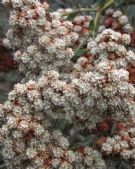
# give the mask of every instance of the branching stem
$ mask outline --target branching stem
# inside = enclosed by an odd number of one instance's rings
[[[93,36],[95,36],[95,31],[96,33],[98,23],[102,12],[105,10],[115,2],[115,0],[108,0],[106,4],[105,2],[105,5],[101,8],[98,7],[93,9],[91,8],[84,8],[76,9],[76,10],[72,12],[72,14],[82,12],[89,12],[87,11],[92,12],[96,12],[96,15],[94,19],[94,28],[91,32],[91,30],[89,30],[88,36],[86,36],[86,37],[78,46],[75,51],[75,58],[76,56],[77,58],[76,53],[78,53],[78,51],[82,49],[82,48],[90,37]]]
[[[98,8],[77,8],[79,9],[75,9],[75,10],[71,12],[67,12],[63,14],[63,16],[67,16],[73,14],[85,12],[97,12],[98,10]]]

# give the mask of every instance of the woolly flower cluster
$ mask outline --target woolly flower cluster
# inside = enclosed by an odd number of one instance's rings
[[[87,169],[85,168],[92,169],[107,169],[106,166],[106,165],[103,159],[101,154],[97,151],[89,147],[86,147],[80,151],[76,152],[77,155],[76,166],[77,169]]]
[[[94,41],[90,40],[90,41],[88,44],[88,49],[90,50],[91,54],[95,56],[96,54],[97,59],[93,61],[97,64],[101,62],[102,65],[103,63],[104,62],[110,62],[114,68],[118,69],[123,68],[121,69],[126,69],[126,68],[129,63],[134,65],[135,63],[135,55],[133,51],[127,49],[127,48],[130,43],[130,35],[126,34],[122,34],[118,32],[116,32],[110,29],[107,29],[102,32],[104,33],[98,34]]]
[[[18,119],[18,113],[27,118],[37,118],[37,120],[41,120],[45,121],[48,119],[49,121],[53,119],[64,119],[71,123],[73,123],[76,127],[77,123],[80,127],[85,127],[89,129],[95,127],[96,123],[100,122],[103,117],[107,117],[102,114],[100,116],[100,106],[96,104],[95,99],[90,97],[95,91],[91,90],[89,83],[92,77],[91,75],[87,81],[88,75],[81,79],[75,79],[69,84],[64,81],[59,80],[59,75],[56,71],[51,71],[45,75],[40,78],[38,82],[30,81],[25,84],[19,84],[15,85],[14,90],[9,93],[9,100],[5,104],[6,112],[10,112],[8,116],[13,113]],[[93,114],[93,109],[97,106],[94,113]],[[77,117],[80,121],[74,121]],[[81,123],[84,122],[84,124]]]
[[[74,17],[72,21],[73,26],[73,30],[77,33],[79,37],[78,41],[81,42],[83,40],[84,36],[88,34],[89,32],[89,24],[92,19],[93,19],[92,16],[88,15],[79,15],[78,17],[78,15]],[[65,9],[59,9],[56,11],[62,15],[64,15],[68,14],[72,16],[73,9],[69,8]],[[75,43],[73,47],[76,47],[76,44],[79,44],[77,43]]]
[[[75,156],[73,152],[69,148],[69,144],[68,140],[64,137],[60,131],[51,131],[52,125],[51,121],[47,115],[46,110],[42,113],[43,107],[41,95],[41,89],[35,82],[31,81],[24,85],[22,84],[17,84],[14,89],[9,95],[9,101],[6,102],[3,109],[6,115],[7,113],[7,120],[6,125],[3,125],[2,128],[1,133],[3,137],[4,145],[3,153],[5,160],[6,166],[8,169],[21,168],[33,169],[58,167],[61,169],[67,168],[72,169],[72,162],[75,161]]]
[[[119,32],[124,33],[130,34],[133,30],[133,28],[130,24],[128,20],[128,17],[125,15],[120,11],[114,11],[113,9],[109,9],[107,10],[106,10],[104,19],[103,20],[103,25],[100,26],[98,31],[101,33],[104,30],[110,28],[114,30]]]
[[[97,71],[102,71],[103,73],[103,68],[106,69],[108,64],[114,69],[124,69],[126,70],[129,64],[135,65],[135,54],[132,50],[128,49],[131,39],[129,34],[122,34],[118,32],[116,32],[111,29],[105,29],[100,35],[99,33],[95,39],[91,39],[90,37],[87,47],[87,51],[88,50],[87,54],[82,57],[81,57],[78,59],[76,64],[74,64],[74,73],[72,73],[76,76],[81,73],[82,75],[82,72],[86,72],[95,70],[96,67]]]
[[[90,40],[88,44],[88,50],[90,51],[89,55],[84,56],[79,58],[76,64],[74,65],[73,80],[74,82],[74,77],[78,77],[83,78],[79,86],[83,86],[84,82],[89,81],[88,86],[92,85],[89,90],[91,100],[93,100],[88,104],[92,106],[92,103],[94,103],[92,109],[96,107],[98,114],[105,114],[109,116],[113,116],[118,119],[126,119],[129,114],[130,116],[134,115],[135,109],[135,104],[134,100],[135,92],[133,85],[128,83],[129,78],[129,74],[126,70],[128,63],[135,64],[135,56],[134,52],[126,49],[126,47],[130,42],[130,36],[127,34],[122,34],[114,31],[110,29],[107,29],[100,34],[94,40]],[[94,113],[95,115],[95,110]]]
[[[1,128],[4,132],[4,140],[5,138],[3,153],[5,159],[6,167],[9,169],[18,169],[18,168],[22,169],[26,168],[27,169],[47,169],[54,168],[65,169],[63,168],[73,169],[72,165],[75,160],[75,154],[70,150],[69,149],[69,144],[68,140],[64,137],[60,131],[53,131],[53,132],[46,130],[44,130],[40,124],[41,123],[36,122],[24,121],[26,120],[20,118],[18,124],[14,125],[12,124],[18,121],[13,117],[10,117],[8,121],[8,126]],[[10,138],[6,139],[6,138],[9,133],[11,133]]]
[[[36,78],[41,75],[48,70],[58,70],[64,74],[64,71],[66,71],[66,67],[71,67],[70,59],[75,55],[71,47],[78,39],[78,35],[73,29],[73,24],[68,21],[64,21],[59,12],[55,12],[49,13],[48,10],[48,3],[42,3],[42,4],[38,1],[33,0],[31,1],[27,0],[11,1],[4,0],[3,2],[7,7],[8,5],[12,6],[10,13],[9,23],[12,28],[7,32],[7,37],[11,44],[14,51],[14,58],[19,64],[19,69],[21,73],[27,74],[29,79]]]
[[[38,83],[34,81],[30,81],[24,84],[16,84],[13,91],[9,92],[9,100],[4,103],[3,112],[7,115],[6,121],[1,130],[1,136],[3,140],[4,146],[3,150],[3,154],[7,168],[10,169],[26,168],[27,169],[46,169],[55,168],[64,169],[65,167],[68,169],[73,169],[73,165],[78,165],[77,158],[78,160],[78,154],[69,149],[69,143],[66,137],[62,136],[62,132],[53,130],[53,119],[58,118],[65,118],[67,112],[67,120],[73,116],[72,113],[75,108],[79,113],[79,108],[78,104],[83,104],[78,100],[79,96],[76,100],[77,93],[73,84],[69,85],[62,81],[58,80],[58,72],[52,71],[39,79]],[[91,153],[86,156],[91,159]],[[93,165],[94,161],[87,165]]]
[[[124,125],[122,130],[118,132],[111,138],[112,137],[107,137],[106,141],[103,144],[101,148],[102,151],[107,154],[120,154],[123,158],[127,160],[128,159],[130,159],[135,160],[135,119],[133,118],[130,120],[125,124],[122,125]]]

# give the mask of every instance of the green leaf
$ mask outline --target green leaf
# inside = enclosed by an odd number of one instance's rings
[[[102,8],[99,8],[103,11],[112,5],[114,5],[112,4],[116,1],[114,0],[106,0]]]
[[[116,130],[116,123],[115,121],[112,125],[110,135],[113,136]]]
[[[75,53],[74,57],[72,59],[73,62],[76,62],[78,59],[80,57],[86,53],[88,51],[85,49],[78,49],[80,50],[76,50]]]
[[[81,56],[87,52],[87,50],[85,49],[81,49],[76,51],[75,52],[75,56]]]
[[[101,0],[101,2],[99,4],[99,8],[101,9],[105,6],[106,2],[106,0]]]
[[[94,30],[94,19],[90,21],[89,24],[89,30],[92,31]]]
[[[78,13],[72,13],[68,15],[66,19],[67,20],[71,21],[75,18]]]

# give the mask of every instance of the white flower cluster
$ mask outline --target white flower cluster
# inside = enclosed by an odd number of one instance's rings
[[[9,95],[9,101],[6,102],[4,106],[4,111],[7,116],[7,120],[6,125],[2,125],[1,134],[3,137],[4,146],[3,151],[3,157],[4,155],[6,165],[8,169],[17,169],[21,167],[22,169],[26,168],[27,169],[42,169],[46,168],[59,167],[59,169],[64,169],[64,167],[69,167],[67,168],[72,169],[72,162],[75,161],[75,156],[73,152],[69,148],[69,144],[68,140],[64,137],[60,131],[52,131],[52,124],[46,112],[47,110],[47,105],[45,111],[43,107],[44,106],[43,101],[41,97],[41,93],[42,88],[39,87],[39,85],[32,81],[27,82],[29,83],[23,84],[17,84],[14,89]]]
[[[105,161],[103,159],[101,154],[97,151],[89,147],[85,147],[84,150],[83,150],[80,152],[76,152],[76,157],[77,155],[76,164],[75,162],[76,169],[87,169],[85,168],[90,169],[107,169],[106,166]]]
[[[130,40],[130,35],[126,34],[122,34],[118,32],[116,32],[111,29],[105,29],[100,35],[99,33],[95,39],[89,39],[88,46],[87,44],[88,53],[82,57],[81,57],[78,59],[76,64],[74,64],[74,76],[79,76],[77,75],[83,72],[93,71],[93,69],[97,68],[98,70],[103,67],[106,69],[108,64],[114,68],[117,69],[125,69],[126,71],[128,64],[130,64],[135,65],[135,53],[131,50],[127,49],[131,39]],[[104,71],[102,70],[100,70],[100,71]]]
[[[77,33],[78,33],[79,38],[80,36],[79,41],[81,37],[81,36],[89,33],[89,24],[92,19],[93,19],[92,16],[88,15],[79,15],[78,17],[78,15],[74,17],[72,21],[73,26],[73,30]],[[72,15],[73,9],[69,8],[65,9],[58,9],[57,12],[58,12],[62,15],[65,15],[67,19],[66,13],[67,15],[68,13],[70,18],[70,14],[72,18]]]
[[[110,29],[105,29],[101,34],[97,35],[97,36],[94,41],[90,40],[90,41],[88,44],[88,48],[90,51],[90,53],[99,58],[94,59],[94,62],[98,62],[109,61],[113,66],[114,67],[118,69],[122,68],[126,69],[128,63],[134,64],[135,62],[135,56],[134,52],[131,51],[126,48],[130,43],[130,35],[126,34],[122,34],[118,32],[116,32]]]
[[[87,86],[89,86],[88,92],[90,93],[90,98],[94,101],[89,103],[93,103],[94,107],[96,107],[98,113],[113,116],[119,120],[123,118],[126,120],[127,115],[133,116],[135,112],[135,104],[134,100],[135,92],[133,85],[128,83],[129,78],[129,74],[126,70],[129,63],[135,64],[135,55],[133,51],[127,50],[126,45],[130,43],[130,36],[126,34],[122,34],[114,31],[110,29],[106,29],[100,34],[95,38],[95,41],[90,39],[90,41],[88,44],[88,49],[90,52],[90,54],[79,58],[76,64],[74,65],[73,80],[74,82],[74,77],[78,77],[83,78],[78,85],[83,86],[84,83],[88,82]],[[94,113],[95,115],[95,110]]]
[[[118,132],[111,138],[112,137],[107,137],[106,141],[103,144],[101,149],[104,153],[109,154],[120,154],[121,156],[122,157],[127,160],[130,159],[135,160],[135,120],[133,117],[133,119],[128,121],[127,123],[123,124],[124,125],[123,129]]]
[[[5,135],[4,136],[5,139],[4,144],[3,153],[5,160],[6,167],[9,169],[48,169],[55,168],[64,169],[65,167],[69,169],[73,169],[72,165],[75,160],[75,155],[73,151],[69,150],[69,143],[67,139],[68,138],[63,137],[61,132],[56,130],[52,132],[47,130],[44,130],[41,125],[37,122],[27,122],[22,119],[21,120],[23,121],[18,122],[18,126],[11,127],[12,123],[16,119],[9,119],[8,128],[4,128],[4,125],[2,129],[3,130]],[[9,133],[13,134],[10,134],[10,138],[6,139]],[[28,127],[32,127],[29,130]],[[8,130],[7,134],[5,131],[7,131]]]
[[[43,120],[45,125],[47,118],[50,122],[51,119],[66,119],[69,123],[73,123],[76,127],[77,123],[81,127],[85,127],[89,129],[95,127],[96,123],[100,122],[104,118],[107,116],[100,112],[100,105],[96,104],[96,100],[93,100],[98,97],[99,93],[95,93],[95,91],[90,84],[91,82],[92,74],[86,74],[86,76],[79,79],[75,79],[70,82],[72,83],[66,83],[65,81],[59,80],[59,74],[55,71],[50,71],[39,79],[38,82],[30,81],[24,84],[16,84],[13,91],[9,93],[8,101],[5,104],[5,109],[6,109],[5,113],[9,112],[8,116],[13,113],[18,119],[18,115],[25,116],[26,119],[33,118],[37,118],[37,120]],[[79,122],[74,119],[78,118]],[[95,110],[94,112],[93,114],[93,110]],[[84,124],[81,123],[84,122]],[[102,111],[103,112],[104,108]]]
[[[107,11],[106,9],[105,16],[103,21],[103,25],[99,26],[99,30],[98,30],[100,34],[103,30],[110,28],[114,30],[119,32],[124,33],[130,34],[133,30],[133,28],[130,24],[128,20],[128,17],[125,15],[120,11],[115,11],[112,9],[108,9]]]
[[[75,157],[78,158],[72,151],[67,149],[63,151],[63,148],[67,148],[69,144],[66,138],[60,135],[58,132],[55,134],[59,140],[53,141],[49,129],[52,130],[52,119],[59,118],[66,118],[70,122],[77,117],[81,120],[86,120],[85,127],[91,128],[96,126],[94,125],[102,120],[99,113],[95,114],[90,114],[89,109],[91,105],[89,107],[89,99],[90,95],[83,99],[84,96],[89,88],[86,91],[84,83],[84,89],[76,83],[75,85],[75,80],[70,84],[68,84],[63,81],[58,80],[58,73],[54,71],[50,71],[47,75],[40,78],[38,82],[30,81],[25,84],[16,84],[13,91],[9,93],[9,101],[6,102],[4,106],[4,111],[7,116],[7,123],[2,128],[1,133],[3,137],[4,146],[3,153],[7,167],[8,168],[18,168],[20,165],[23,168],[28,168],[33,167],[33,169],[46,164],[50,166],[59,167],[59,169],[63,169],[65,166],[72,169],[72,163],[75,159]],[[28,161],[28,167],[26,167],[25,161]],[[93,161],[87,166],[94,165]],[[51,157],[46,154],[44,152],[51,154]],[[60,161],[64,159],[66,160],[63,163]],[[82,99],[80,99],[80,95],[82,95]],[[52,154],[56,152],[56,156]],[[87,154],[90,156],[87,158],[91,158],[90,154]],[[56,144],[56,141],[58,141],[59,144]],[[16,163],[12,163],[13,160]],[[74,126],[76,123],[74,121]],[[53,143],[50,145],[51,141]],[[78,162],[75,163],[78,165]],[[95,165],[99,165],[98,163]],[[83,113],[86,112],[86,114]],[[45,150],[42,149],[45,148]],[[69,160],[69,162],[66,161]]]
[[[4,146],[3,150],[3,154],[7,168],[10,169],[26,168],[27,169],[44,169],[44,166],[49,169],[53,167],[55,168],[64,169],[65,167],[69,169],[73,169],[73,163],[77,158],[75,154],[69,148],[69,143],[67,139],[63,136],[61,132],[52,131],[52,120],[56,118],[66,118],[70,123],[77,116],[83,119],[88,119],[95,124],[94,118],[96,115],[94,115],[92,120],[89,113],[87,117],[84,117],[85,108],[89,110],[89,105],[85,103],[87,103],[88,98],[85,99],[85,101],[81,100],[79,95],[82,95],[88,91],[84,88],[79,88],[75,82],[68,84],[65,82],[58,79],[58,72],[52,71],[46,74],[39,79],[38,83],[31,80],[24,84],[17,84],[14,86],[14,90],[9,93],[9,100],[5,102],[4,107],[3,113],[6,114],[6,123],[2,127],[1,131],[2,139]],[[92,122],[89,122],[90,127],[94,127],[93,126]],[[100,115],[97,115],[97,119],[97,123]],[[80,110],[80,106],[82,107]]]
[[[72,123],[76,126],[83,127],[90,129],[96,126],[96,124],[100,122],[108,116],[112,116],[120,120],[121,119],[133,116],[135,108],[134,98],[135,92],[133,85],[128,83],[128,73],[126,70],[113,68],[113,65],[109,62],[103,62],[103,61],[96,65],[94,71],[90,71],[80,74],[80,77],[71,79],[70,83],[59,79],[59,74],[55,71],[49,71],[38,80],[38,82],[30,81],[25,84],[20,84],[16,85],[14,90],[9,94],[9,101],[15,100],[15,103],[19,98],[19,105],[27,108],[23,108],[26,112],[35,110],[38,118],[40,117],[37,112],[38,111],[41,115],[46,113],[49,118],[56,119],[65,119]],[[26,90],[26,86],[31,86],[31,82],[33,85],[35,90]],[[23,102],[21,99],[23,94]]]
[[[66,67],[70,67],[71,63],[70,62],[71,58],[75,55],[71,47],[78,39],[78,35],[73,29],[73,24],[68,21],[64,21],[59,12],[48,12],[48,7],[47,3],[42,3],[42,5],[39,1],[31,0],[32,1],[27,0],[23,1],[24,0],[14,1],[13,0],[8,2],[12,4],[12,8],[10,11],[10,16],[9,23],[12,28],[7,32],[7,37],[10,41],[13,49],[14,49],[14,58],[19,64],[19,70],[26,75],[26,72],[29,79],[36,77],[41,75],[48,70],[57,70],[62,73],[66,72]],[[7,5],[7,1],[3,1],[4,4]]]

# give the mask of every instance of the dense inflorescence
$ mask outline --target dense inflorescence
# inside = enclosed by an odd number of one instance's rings
[[[118,32],[130,34],[133,30],[133,28],[130,24],[128,20],[128,17],[125,15],[120,11],[115,11],[112,9],[108,9],[107,11],[106,9],[105,16],[103,21],[103,25],[99,27],[99,32],[101,32],[106,29],[110,28],[114,30],[114,31],[118,31]]]
[[[74,160],[74,156],[73,152],[69,150],[69,144],[68,140],[64,137],[60,131],[52,131],[51,120],[47,115],[46,110],[42,113],[43,107],[41,95],[41,90],[42,90],[36,82],[30,81],[25,84],[17,84],[14,89],[9,95],[9,101],[6,102],[3,109],[6,115],[7,113],[7,122],[5,126],[4,124],[1,131],[4,141],[4,146],[3,153],[5,160],[7,168],[31,168],[35,169],[39,168],[43,168],[45,164],[45,168],[58,167],[62,169],[65,166],[69,166],[71,169],[71,164]]]
[[[123,124],[123,128],[115,133],[115,135],[111,138],[112,137],[107,137],[103,144],[102,143],[101,149],[104,153],[109,154],[120,154],[123,158],[127,160],[127,159],[131,159],[134,160],[135,158],[135,119],[134,118],[130,119],[126,124]]]
[[[132,84],[128,83],[129,78],[129,74],[126,70],[129,63],[134,64],[135,60],[135,56],[134,52],[126,49],[126,47],[130,42],[130,37],[128,34],[124,34],[118,33],[110,29],[106,29],[103,33],[98,35],[95,39],[95,41],[90,40],[88,44],[88,50],[90,50],[89,57],[83,57],[79,58],[77,64],[74,65],[75,69],[74,76],[79,76],[86,79],[81,81],[80,86],[82,86],[84,82],[90,80],[88,84],[91,84],[91,88],[94,93],[94,96],[91,92],[90,96],[91,99],[94,98],[93,103],[96,103],[96,106],[94,105],[98,111],[98,112],[105,113],[111,116],[115,115],[118,119],[126,117],[128,115],[133,115],[135,111],[135,105],[134,98],[135,90]],[[86,69],[85,67],[86,64]]]
[[[75,153],[77,157],[76,161],[75,162],[75,166],[77,169],[81,168],[82,169],[87,169],[85,168],[92,169],[106,169],[106,165],[104,160],[103,159],[101,154],[97,151],[89,147],[84,147],[86,148],[81,148],[81,151],[76,152],[78,151],[75,152]]]
[[[19,169],[17,168],[24,169],[24,168],[31,169],[46,169],[55,168],[64,169],[65,167],[69,169],[72,169],[73,162],[75,161],[75,154],[69,148],[69,143],[67,139],[68,138],[63,137],[61,132],[56,130],[52,132],[44,129],[41,125],[36,122],[29,122],[22,119],[23,120],[18,123],[18,126],[10,126],[13,124],[9,124],[10,132],[12,129],[12,134],[11,139],[9,139],[5,141],[4,145],[3,154],[5,159],[6,167],[9,169]],[[8,129],[3,127],[3,131]],[[5,138],[6,139],[6,135]]]
[[[107,118],[114,119],[114,121],[124,121],[131,128],[128,124],[128,119],[132,119],[135,113],[135,89],[129,81],[129,72],[127,71],[130,64],[135,66],[135,53],[129,48],[131,40],[129,31],[120,32],[110,29],[106,29],[99,34],[94,38],[89,38],[84,46],[87,53],[79,58],[75,64],[72,60],[75,48],[80,42],[80,40],[84,34],[89,34],[89,22],[93,19],[89,16],[77,16],[71,21],[67,21],[63,13],[72,11],[71,9],[65,10],[59,10],[56,12],[50,12],[47,2],[42,3],[37,0],[3,0],[3,3],[10,9],[10,17],[9,22],[11,27],[7,34],[7,40],[4,41],[5,46],[12,47],[14,54],[14,59],[18,62],[20,72],[26,75],[22,82],[15,85],[13,90],[8,94],[8,100],[2,105],[0,110],[3,121],[3,125],[0,132],[3,145],[3,154],[6,165],[8,169],[51,169],[55,168],[62,169],[81,169],[85,168],[102,169],[106,169],[106,165],[100,152],[88,146],[78,150],[74,149],[70,144],[70,140],[66,134],[64,135],[62,130],[54,129],[54,123],[58,120],[64,120],[71,128],[89,132]],[[120,12],[114,12],[111,16],[112,9],[106,15],[116,18],[124,28],[128,21]],[[111,138],[107,138],[102,148],[102,151],[108,151],[106,146]],[[123,152],[122,147],[123,143],[121,139],[119,152]],[[110,150],[109,154],[113,153]]]
[[[75,48],[79,42],[80,43],[82,40],[83,42],[84,37],[88,35],[89,33],[89,24],[93,19],[94,18],[90,15],[78,15],[74,17],[73,18],[71,21],[73,25],[73,30],[77,33],[79,38],[78,37],[78,41],[76,41],[72,47]],[[61,14],[63,17],[63,18],[70,20],[70,14],[72,19],[72,15],[73,9],[69,8],[66,9],[58,9],[57,12]],[[69,14],[69,17],[66,16]]]
[[[25,74],[28,74],[29,79],[36,78],[41,75],[48,70],[55,70],[64,71],[65,67],[70,66],[70,59],[75,55],[71,47],[74,42],[78,40],[78,34],[73,31],[73,24],[68,21],[64,21],[59,12],[55,12],[49,13],[48,10],[48,3],[42,3],[32,0],[34,1],[2,1],[7,6],[12,6],[10,12],[9,24],[12,28],[7,32],[7,38],[11,43],[14,50],[14,58],[19,64],[19,71]]]

